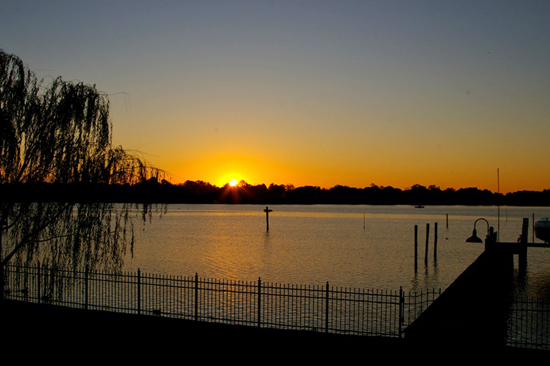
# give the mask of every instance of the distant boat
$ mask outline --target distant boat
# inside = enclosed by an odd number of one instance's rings
[[[535,232],[535,236],[539,239],[545,241],[543,242],[549,243],[550,241],[550,218],[542,218],[537,221],[536,221],[534,226]]]
[[[424,205],[416,205],[415,208],[424,208]]]

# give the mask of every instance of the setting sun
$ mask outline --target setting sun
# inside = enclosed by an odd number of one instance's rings
[[[234,179],[232,179],[229,183],[229,185],[233,187],[237,185],[237,181]]]

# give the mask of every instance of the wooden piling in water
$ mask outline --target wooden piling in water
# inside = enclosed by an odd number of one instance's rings
[[[266,214],[266,230],[269,231],[269,212],[273,212],[272,211],[270,208],[269,210],[267,205],[264,211]]]
[[[429,241],[429,237],[430,225],[428,222],[426,225],[426,238],[425,255],[425,265],[429,264],[428,263],[428,259]]]
[[[520,271],[524,272],[526,270],[527,266],[527,253],[528,233],[529,219],[527,218],[523,218],[522,231],[522,233],[520,237],[521,238],[520,242],[519,257],[518,263]]]
[[[416,273],[418,267],[418,225],[414,225],[414,268]],[[429,249],[430,223],[426,223],[426,235],[425,258],[425,265],[428,265]],[[437,262],[437,256],[438,234],[438,224],[439,223],[435,222],[434,237],[434,262]]]
[[[438,261],[437,260],[437,250],[438,232],[438,224],[439,223],[435,222],[434,233],[434,262]]]
[[[417,259],[418,253],[418,225],[415,225],[414,230],[414,266],[415,272],[417,271],[418,267]]]

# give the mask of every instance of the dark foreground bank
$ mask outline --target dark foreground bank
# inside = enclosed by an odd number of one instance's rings
[[[322,360],[334,357],[342,358],[361,353],[375,345],[376,352],[395,349],[402,340],[370,339],[368,343],[364,337],[342,336],[313,332],[287,331],[173,319],[157,316],[147,316],[83,310],[52,306],[7,301],[0,305],[0,318],[2,333],[7,335],[1,347],[19,355],[38,355],[47,359],[68,353],[75,353],[89,357],[110,359],[116,356],[126,360],[164,359],[176,357],[186,359],[198,357],[209,359],[229,359],[238,358],[244,361],[254,357],[260,357],[264,360],[297,357]]]
[[[178,359],[180,364],[198,357],[204,360],[230,361],[239,359],[242,364],[263,363],[270,360],[323,361],[370,360],[381,357],[389,360],[425,360],[428,364],[442,357],[455,359],[463,357],[506,358],[514,357],[533,359],[541,355],[548,357],[548,352],[531,351],[507,348],[480,351],[484,348],[469,349],[456,345],[413,344],[405,339],[376,338],[327,334],[315,332],[275,330],[172,319],[162,317],[111,313],[7,301],[0,304],[1,347],[3,356],[14,354],[24,360],[34,359],[43,361],[55,359],[64,363],[80,364],[84,361],[118,360],[131,361],[155,361],[164,364]]]

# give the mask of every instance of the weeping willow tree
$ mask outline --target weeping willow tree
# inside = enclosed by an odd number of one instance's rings
[[[158,177],[161,172],[137,157],[112,144],[108,96],[97,91],[95,86],[64,81],[60,78],[46,81],[38,78],[19,58],[0,49],[0,187],[17,186],[25,187],[41,183],[60,184],[132,184]],[[0,252],[0,274],[7,263],[34,264],[38,262],[50,268],[81,270],[85,268],[120,269],[128,245],[133,245],[133,230],[132,219],[137,207],[112,203],[71,201],[63,198],[46,202],[29,201],[23,197],[7,197],[4,190],[0,202],[0,220],[2,236]]]

